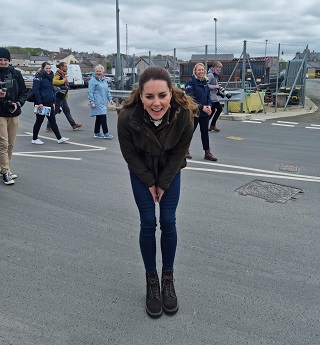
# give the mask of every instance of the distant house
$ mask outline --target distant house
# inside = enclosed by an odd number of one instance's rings
[[[30,64],[30,59],[28,54],[11,54],[11,58],[12,62],[11,62],[13,66],[29,66]]]
[[[30,59],[30,66],[40,67],[44,61],[45,62],[50,61],[50,57],[48,56],[30,56],[29,61]]]
[[[61,53],[57,53],[59,54],[56,54],[52,61],[53,64],[56,65],[60,63],[60,62],[64,62],[68,64],[79,64],[79,62],[73,54]]]

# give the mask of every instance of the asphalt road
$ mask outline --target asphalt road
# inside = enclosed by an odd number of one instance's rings
[[[195,133],[191,147],[192,159],[182,174],[181,198],[177,214],[178,246],[175,269],[176,287],[180,305],[178,315],[151,320],[144,311],[145,289],[144,271],[138,245],[139,218],[130,187],[127,167],[120,153],[116,132],[117,113],[111,111],[107,119],[114,140],[93,139],[94,120],[89,117],[85,89],[70,91],[70,104],[75,121],[85,123],[82,131],[73,132],[62,114],[57,117],[62,135],[70,137],[70,143],[58,145],[51,134],[41,129],[42,146],[31,145],[31,133],[34,120],[31,103],[24,106],[11,169],[19,176],[14,186],[0,185],[0,240],[0,345],[142,345],[146,344],[265,345],[315,345],[320,343],[319,201],[320,197],[319,131],[300,121],[290,126],[271,121],[256,123],[219,121],[220,133],[210,133],[211,146],[218,159],[216,163],[204,161],[199,130]],[[252,195],[240,195],[239,190]]]

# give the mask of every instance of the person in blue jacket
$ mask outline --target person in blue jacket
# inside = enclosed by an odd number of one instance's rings
[[[51,111],[47,118],[51,125],[52,130],[56,136],[58,144],[66,142],[69,138],[62,137],[58,128],[56,121],[54,108],[55,98],[55,93],[53,85],[53,79],[54,75],[51,70],[51,66],[48,62],[44,62],[41,69],[35,74],[33,81],[33,85],[32,87],[35,99],[35,105],[38,105],[38,109],[41,111],[45,107],[50,107]],[[45,143],[38,138],[39,131],[44,120],[45,116],[38,112],[36,114],[36,121],[33,128],[33,138],[31,142],[33,144],[41,145]]]
[[[211,153],[209,145],[209,141],[208,128],[211,112],[211,106],[212,102],[210,96],[210,90],[208,86],[207,81],[205,74],[205,67],[203,63],[198,63],[194,66],[192,78],[186,83],[185,93],[193,98],[198,105],[199,109],[199,116],[194,118],[194,131],[199,123],[200,128],[202,145],[205,152],[204,159],[212,161],[218,161]],[[190,159],[193,158],[188,150],[186,157]]]
[[[107,122],[107,110],[108,102],[113,105],[112,97],[109,89],[107,80],[104,76],[104,67],[101,65],[97,65],[95,68],[95,74],[91,78],[88,85],[88,97],[90,104],[90,117],[96,117],[94,131],[94,138],[102,138],[110,140],[114,137],[109,132]],[[102,127],[103,134],[99,132]]]

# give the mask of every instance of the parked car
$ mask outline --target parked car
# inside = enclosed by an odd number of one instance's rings
[[[33,81],[33,77],[34,79],[33,75],[22,75],[25,82],[25,84],[27,88],[27,89],[31,89],[32,87]]]
[[[84,87],[88,87],[89,80],[91,79],[92,75],[92,73],[83,73],[82,75],[84,82]]]

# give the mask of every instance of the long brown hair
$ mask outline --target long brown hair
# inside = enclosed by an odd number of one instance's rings
[[[183,91],[172,84],[171,78],[167,70],[161,67],[150,67],[145,69],[140,76],[138,85],[131,93],[128,99],[124,100],[123,106],[126,108],[137,105],[138,104],[142,104],[140,96],[143,91],[145,83],[151,80],[162,80],[166,82],[169,88],[172,92],[172,97],[170,102],[172,111],[176,111],[178,108],[180,106],[185,109],[189,110],[191,116],[197,116],[198,110],[198,106],[193,100],[190,96],[186,95]]]

